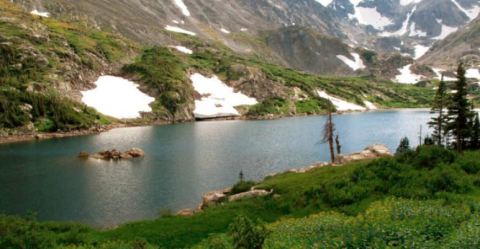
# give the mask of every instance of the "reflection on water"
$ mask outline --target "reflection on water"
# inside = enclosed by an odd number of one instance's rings
[[[129,221],[156,217],[160,209],[175,210],[194,207],[199,203],[203,192],[232,185],[237,180],[239,171],[243,171],[247,178],[258,180],[270,173],[307,165],[315,162],[328,160],[327,147],[319,142],[325,117],[302,117],[268,121],[215,121],[153,127],[141,127],[118,129],[98,135],[0,146],[0,211],[12,214],[23,214],[29,211],[36,211],[41,219],[54,220],[80,221],[99,226],[109,226]],[[418,140],[419,125],[425,125],[429,118],[428,111],[387,111],[385,112],[358,113],[336,116],[335,121],[346,153],[357,151],[372,143],[383,143],[394,149],[401,137],[408,136],[413,143]],[[113,148],[125,150],[133,147],[143,148],[147,154],[145,158],[131,161],[111,162],[77,159],[76,155],[81,151],[94,152]]]

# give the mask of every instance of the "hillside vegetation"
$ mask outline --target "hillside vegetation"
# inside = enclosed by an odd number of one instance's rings
[[[79,90],[85,90],[100,73],[111,70],[115,65],[128,57],[136,49],[134,45],[123,38],[103,32],[80,23],[68,23],[52,19],[33,16],[7,1],[1,0],[0,5],[0,51],[1,55],[0,60],[0,127],[5,129],[21,127],[27,130],[50,131],[81,129],[103,124],[107,121],[93,110],[78,103],[79,97]]]
[[[191,217],[165,216],[156,220],[131,223],[112,230],[100,231],[85,226],[61,223],[39,222],[32,218],[0,216],[0,247],[5,248],[233,248],[229,225],[240,215],[266,225],[267,234],[264,248],[465,248],[478,248],[479,244],[480,186],[480,152],[467,152],[462,155],[436,146],[423,146],[414,151],[394,157],[353,163],[340,167],[325,167],[304,174],[286,173],[267,178],[256,184],[256,188],[274,190],[272,195],[209,206],[203,211]]]

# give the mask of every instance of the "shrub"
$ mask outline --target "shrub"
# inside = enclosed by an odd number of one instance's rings
[[[430,176],[428,179],[430,189],[432,193],[439,192],[464,193],[471,190],[473,188],[473,184],[469,177],[462,171],[460,167],[453,165],[440,165],[430,172]]]
[[[262,249],[265,240],[269,233],[264,225],[257,225],[252,221],[248,218],[244,216],[238,216],[234,221],[229,228],[229,233],[232,237],[235,249]]]
[[[431,169],[440,164],[443,163],[449,164],[455,161],[456,157],[456,153],[452,151],[439,146],[420,146],[417,150],[417,152],[411,162],[412,165],[418,168],[426,168]]]
[[[248,115],[253,116],[260,116],[270,114],[286,114],[288,111],[288,103],[285,99],[277,98],[272,98],[266,100],[251,107],[250,108],[248,112]]]
[[[471,174],[476,174],[480,172],[480,161],[476,154],[470,152],[466,152],[465,155],[457,160],[457,163],[466,173]]]

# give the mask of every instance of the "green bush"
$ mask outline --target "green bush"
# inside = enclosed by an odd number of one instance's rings
[[[442,163],[446,163],[449,164],[455,161],[456,157],[456,153],[452,151],[439,146],[420,146],[415,156],[411,162],[415,167],[422,168],[428,168],[430,169]]]
[[[251,107],[248,112],[249,117],[250,116],[261,116],[269,114],[276,114],[278,115],[283,114],[287,114],[288,112],[288,103],[286,100],[279,98],[271,98]]]
[[[262,249],[265,240],[268,235],[268,232],[265,226],[261,225],[257,225],[248,218],[244,216],[238,216],[234,221],[229,228],[229,233],[232,237],[235,249]]]

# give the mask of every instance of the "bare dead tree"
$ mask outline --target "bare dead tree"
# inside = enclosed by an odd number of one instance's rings
[[[331,162],[333,163],[335,160],[334,141],[334,135],[335,129],[332,117],[332,112],[330,107],[328,110],[327,120],[324,126],[323,137],[322,142],[324,143],[328,143],[329,147]]]
[[[342,152],[341,153],[342,149],[342,145],[340,144],[340,140],[338,132],[335,138],[335,142],[337,151],[337,155],[340,155]]]

